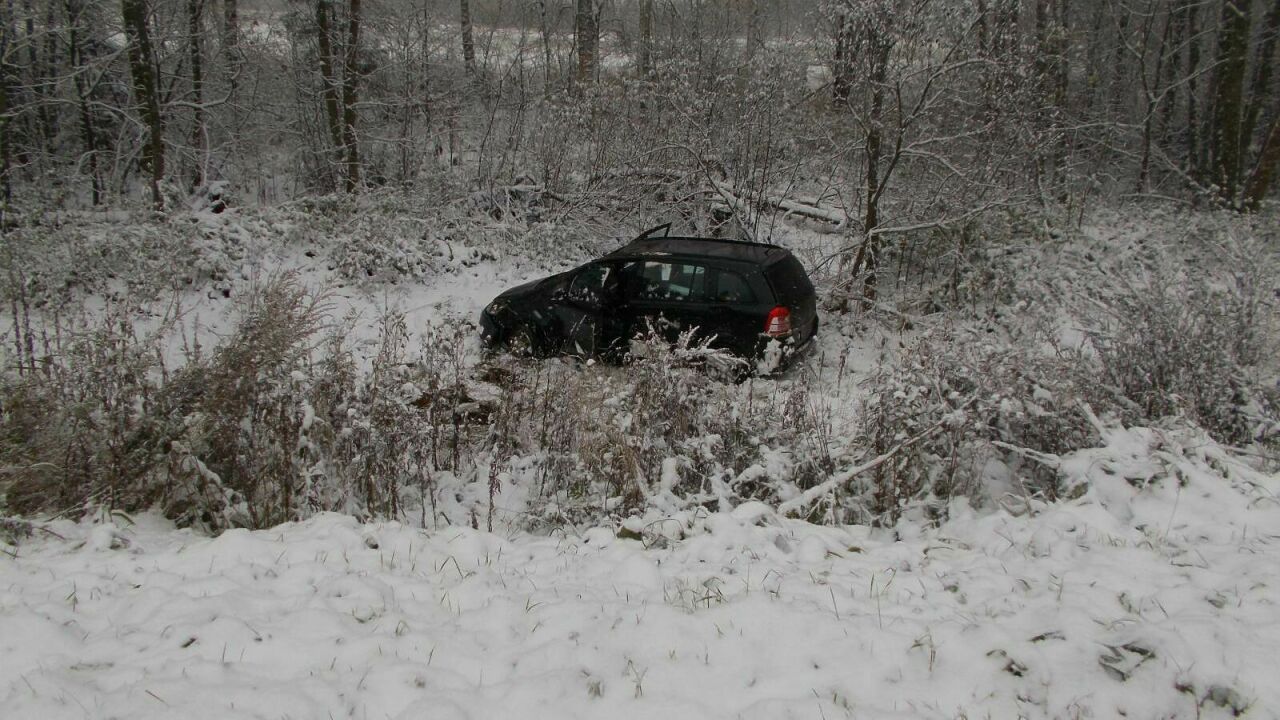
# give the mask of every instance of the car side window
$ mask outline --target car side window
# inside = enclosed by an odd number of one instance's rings
[[[745,277],[738,273],[728,270],[720,269],[715,273],[714,288],[710,296],[711,302],[731,304],[751,304],[756,302],[755,295]]]
[[[625,271],[628,276],[627,295],[629,300],[652,301],[703,302],[706,298],[707,269],[701,265],[689,263],[654,261],[641,261],[628,264]]]
[[[570,285],[567,293],[569,298],[576,301],[597,304],[603,301],[606,293],[606,289],[610,283],[612,270],[607,264],[596,264],[589,266],[575,276]]]

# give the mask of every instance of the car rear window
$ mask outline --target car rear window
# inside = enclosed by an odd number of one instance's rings
[[[714,287],[709,299],[715,303],[738,304],[752,304],[756,302],[755,295],[746,278],[734,271],[719,268],[714,274]]]
[[[779,297],[779,301],[788,304],[799,303],[802,299],[814,295],[814,288],[800,262],[792,254],[787,254],[785,257],[767,267],[765,273],[770,285]]]

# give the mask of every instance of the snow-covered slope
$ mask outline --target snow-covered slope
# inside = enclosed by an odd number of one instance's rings
[[[1078,452],[1062,460],[1081,496],[1028,514],[976,513],[958,500],[941,529],[905,521],[894,530],[818,527],[778,518],[765,505],[747,504],[731,513],[631,520],[621,532],[599,528],[577,536],[496,535],[460,527],[427,532],[392,523],[367,525],[333,514],[260,532],[233,530],[214,539],[171,528],[153,517],[50,525],[0,553],[0,718],[677,718],[1230,717],[1275,717],[1280,710],[1280,534],[1280,477],[1259,472],[1196,433],[1134,429],[1106,431],[1104,447]]]

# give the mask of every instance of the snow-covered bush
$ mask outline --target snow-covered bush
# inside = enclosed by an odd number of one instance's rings
[[[143,503],[147,489],[139,482],[157,463],[151,441],[165,431],[155,412],[162,387],[161,368],[154,341],[137,333],[132,322],[133,308],[112,304],[93,322],[82,317],[64,320],[56,316],[51,327],[35,327],[28,320],[14,328],[15,353],[0,353],[7,369],[0,381],[0,466],[4,467],[0,488],[6,507],[16,512],[73,510],[86,502],[132,505]]]
[[[1160,265],[1153,274],[1137,273],[1098,301],[1089,337],[1100,364],[1103,381],[1143,418],[1155,419],[1182,414],[1205,428],[1220,442],[1247,444],[1276,435],[1280,412],[1276,388],[1269,388],[1258,378],[1259,363],[1274,358],[1275,338],[1269,335],[1268,317],[1275,314],[1275,264],[1262,252],[1243,254],[1230,272],[1196,268],[1174,270]]]
[[[22,348],[0,386],[0,463],[6,470],[0,481],[3,507],[14,512],[81,512],[97,505],[132,510],[157,506],[182,523],[216,530],[234,526],[265,527],[330,509],[368,517],[395,517],[403,488],[422,479],[425,452],[437,457],[446,441],[439,426],[453,423],[462,395],[438,390],[456,387],[458,372],[448,364],[408,361],[403,317],[392,314],[385,317],[380,349],[369,372],[360,372],[346,342],[348,327],[329,324],[323,296],[310,293],[290,274],[272,277],[241,301],[242,314],[236,329],[212,350],[191,343],[183,366],[169,370],[162,361],[156,336],[140,336],[129,321],[131,310],[110,308],[103,318],[42,330],[18,328],[16,347]],[[472,442],[454,436],[451,468]],[[434,346],[442,353],[461,344],[456,336]]]
[[[506,374],[493,425],[508,440],[503,452],[514,476],[518,466],[532,467],[533,479],[527,501],[533,523],[575,522],[622,515],[651,506],[667,513],[700,506],[727,508],[753,498],[776,503],[789,489],[814,480],[813,446],[802,438],[811,429],[805,400],[796,393],[756,392],[752,383],[715,382],[715,377],[737,377],[741,362],[684,333],[673,344],[651,332],[633,339],[626,363],[621,367],[576,364],[556,361],[515,366]]]
[[[856,435],[867,459],[888,456],[883,462],[854,477],[843,502],[849,521],[893,523],[904,513],[918,508],[933,516],[943,511],[952,497],[969,497],[978,501],[1001,498],[1003,494],[1052,500],[1060,494],[1058,472],[1037,459],[1092,445],[1097,437],[1080,404],[1089,399],[1081,388],[1075,362],[1015,347],[974,330],[941,330],[923,338],[905,354],[901,365],[879,368],[868,381],[868,395]]]
[[[301,499],[295,492],[296,480],[304,474],[298,464],[304,440],[311,343],[324,322],[323,298],[308,293],[291,274],[271,278],[243,304],[242,315],[234,332],[206,358],[195,356],[166,384],[167,411],[184,419],[178,447],[170,447],[174,480],[184,481],[168,487],[164,503],[172,515],[198,514],[188,518],[217,526],[228,524],[262,527],[294,518]]]

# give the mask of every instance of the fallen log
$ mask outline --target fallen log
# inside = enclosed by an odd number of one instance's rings
[[[850,219],[847,213],[842,209],[809,204],[785,197],[762,194],[749,201],[734,187],[725,182],[712,182],[712,189],[706,192],[719,196],[722,204],[732,211],[749,210],[753,204],[768,206],[782,211],[787,215],[795,215],[832,224],[838,229],[844,228]]]

